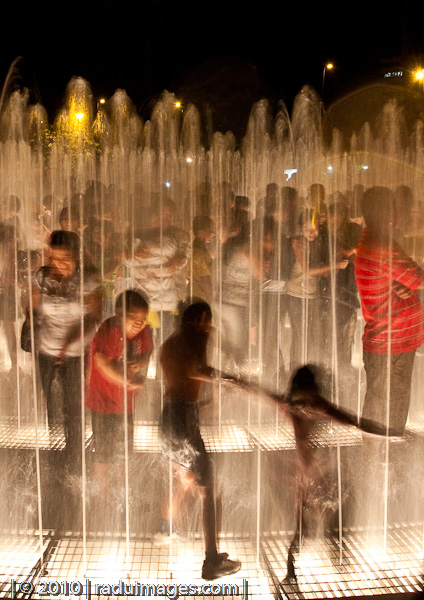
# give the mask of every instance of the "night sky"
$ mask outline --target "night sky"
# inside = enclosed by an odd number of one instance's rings
[[[44,2],[14,5],[2,9],[3,34],[1,38],[0,78],[4,81],[11,63],[18,55],[23,57],[15,84],[30,88],[31,100],[44,104],[52,118],[63,102],[66,86],[73,75],[82,76],[90,82],[95,97],[109,97],[118,88],[125,89],[142,116],[147,119],[155,98],[165,89],[183,96],[184,101],[206,102],[217,108],[217,127],[226,128],[232,119],[244,119],[247,108],[255,100],[266,97],[272,102],[283,99],[290,109],[293,99],[304,84],[311,84],[321,93],[323,67],[326,61],[333,61],[337,68],[326,76],[324,100],[327,104],[353,87],[377,79],[381,70],[380,59],[405,55],[418,57],[424,52],[423,18],[423,4],[409,0],[393,10],[387,2],[348,3],[292,3],[260,1],[251,9],[247,2],[143,0],[137,3],[126,0],[72,3]]]

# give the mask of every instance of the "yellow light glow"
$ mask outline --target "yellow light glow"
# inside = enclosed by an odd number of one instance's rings
[[[175,104],[175,108],[181,108],[182,105],[180,101],[176,101]]]
[[[332,63],[328,63],[326,66],[326,69],[330,70],[334,68],[334,65]]]
[[[84,113],[80,112],[79,112],[75,114],[75,118],[79,120],[82,120],[84,117]]]
[[[187,157],[186,160],[187,163],[191,163],[192,162],[192,158],[191,157]]]
[[[413,72],[413,74],[415,79],[420,81],[424,79],[424,69],[420,69]]]
[[[99,100],[100,104],[103,104],[107,101],[103,98],[102,98]]]

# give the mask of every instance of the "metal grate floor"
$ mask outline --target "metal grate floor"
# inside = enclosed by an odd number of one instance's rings
[[[201,425],[201,432],[207,450],[212,453],[235,452],[249,452],[259,448],[270,451],[295,449],[295,440],[292,426],[288,421],[277,424],[264,423],[247,426],[225,423],[220,426],[216,425]],[[16,419],[2,419],[0,423],[0,448],[17,449],[34,449],[38,446],[42,450],[63,450],[65,446],[65,439],[62,426],[58,426],[52,431],[43,425],[36,428],[34,424],[22,422],[18,424]],[[356,428],[322,422],[317,424],[314,431],[311,435],[310,444],[315,448],[341,445],[344,446],[362,445],[362,433]],[[159,424],[150,422],[136,422],[134,429],[134,452],[160,453],[162,450]],[[391,443],[398,443],[415,435],[424,435],[424,423],[418,421],[407,427],[404,438],[391,438]],[[86,448],[90,447],[92,435],[91,430],[87,427],[86,434]]]
[[[338,539],[304,540],[300,553],[296,555],[297,583],[285,583],[287,552],[291,537],[289,533],[276,532],[263,534],[260,544],[241,536],[227,534],[222,536],[221,548],[242,561],[242,568],[236,575],[225,577],[215,582],[234,586],[230,595],[216,593],[216,597],[247,597],[253,599],[286,598],[290,600],[305,599],[359,597],[381,594],[408,594],[422,592],[424,588],[423,571],[423,524],[393,524],[388,530],[384,552],[382,532],[367,532],[351,528],[344,530],[342,563],[341,565]],[[66,531],[57,539],[52,532],[44,532],[42,545],[36,532],[25,534],[16,532],[0,538],[1,575],[0,586],[1,598],[17,598],[30,597],[36,599],[44,597],[42,592],[48,589],[63,600],[78,596],[87,597],[87,584],[91,592],[90,598],[123,598],[129,595],[105,594],[105,587],[98,594],[100,585],[163,584],[195,584],[199,588],[206,583],[200,576],[203,557],[203,543],[199,535],[195,534],[166,546],[156,547],[151,537],[126,539],[124,535],[116,533],[87,534],[85,544],[80,535]],[[46,572],[34,574],[34,566],[50,542],[52,547],[44,565]],[[22,590],[32,590],[32,596],[22,596]],[[76,582],[73,588],[67,588],[72,582]],[[194,593],[191,597],[203,597]]]

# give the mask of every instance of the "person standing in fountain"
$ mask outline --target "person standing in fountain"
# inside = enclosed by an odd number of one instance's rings
[[[367,388],[362,411],[362,419],[370,419],[386,425],[390,436],[398,436],[403,434],[409,410],[413,364],[416,351],[424,342],[424,315],[417,289],[424,289],[424,273],[393,238],[393,229],[396,224],[396,216],[394,198],[390,190],[384,187],[372,187],[364,193],[361,204],[366,226],[358,246],[355,264],[355,276],[360,297],[363,315],[366,323],[363,338],[363,353],[367,382]],[[389,384],[389,395],[386,389]]]
[[[190,296],[202,299],[211,304],[213,298],[212,273],[212,257],[209,251],[208,247],[213,237],[213,230],[214,224],[212,219],[205,215],[195,216],[193,223],[193,231],[194,237],[192,247],[192,270],[190,280]]]
[[[211,460],[207,453],[200,433],[197,403],[202,382],[216,379],[216,374],[213,368],[207,365],[206,348],[211,326],[212,315],[209,305],[204,302],[197,302],[185,308],[180,329],[170,336],[161,347],[160,360],[165,379],[165,400],[162,418],[162,428],[165,449],[170,453],[174,468],[184,485],[192,487],[197,484],[202,500],[202,518],[206,555],[202,569],[202,578],[211,580],[237,572],[242,564],[238,561],[229,560],[227,553],[218,553],[214,485]]]
[[[77,469],[81,455],[82,443],[81,418],[82,358],[85,354],[86,345],[90,340],[100,316],[101,301],[98,280],[91,275],[83,276],[79,266],[80,239],[73,231],[53,231],[50,238],[50,254],[49,265],[43,267],[37,272],[32,288],[34,320],[37,327],[37,346],[41,383],[47,405],[47,412],[49,428],[52,432],[58,423],[54,380],[61,385],[63,398],[63,415],[67,453],[70,467]]]
[[[318,323],[319,308],[318,281],[320,277],[330,274],[333,266],[328,264],[328,256],[326,246],[326,236],[319,236],[319,226],[317,222],[317,213],[312,209],[307,209],[298,217],[302,235],[291,238],[291,245],[293,256],[291,260],[292,268],[286,287],[286,304],[291,326],[292,336],[290,355],[290,370],[304,363],[317,361],[318,357],[319,321]],[[339,269],[345,269],[349,263],[346,259],[335,263],[334,268]]]
[[[152,331],[147,325],[148,303],[141,294],[133,290],[127,290],[119,295],[116,301],[115,315],[103,322],[93,339],[91,357],[91,375],[86,403],[91,411],[93,435],[95,452],[94,461],[94,475],[103,498],[109,487],[111,467],[113,463],[120,462],[125,455],[125,418],[127,422],[128,451],[132,451],[133,439],[133,412],[136,393],[143,387],[148,363],[153,348]]]
[[[334,277],[323,277],[321,281],[321,304],[328,319],[324,334],[326,341],[325,347],[331,352],[333,345],[333,338],[331,334],[335,334],[338,362],[338,366],[345,376],[349,376],[352,357],[352,348],[354,340],[359,304],[354,272],[355,251],[361,237],[362,229],[357,223],[348,222],[348,209],[345,203],[339,201],[330,205],[328,209],[328,230],[329,252],[335,261],[345,258],[349,261],[346,268],[338,270]],[[331,354],[328,355],[328,364],[331,364]],[[331,317],[334,316],[334,324]]]

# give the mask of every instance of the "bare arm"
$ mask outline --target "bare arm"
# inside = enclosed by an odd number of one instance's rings
[[[292,246],[297,259],[303,270],[307,269],[308,275],[313,276],[326,276],[330,274],[332,270],[337,269],[345,269],[348,265],[350,261],[346,258],[342,259],[335,262],[334,265],[325,265],[314,267],[308,267],[308,265],[305,265],[305,255],[303,242],[298,240],[292,240]]]
[[[123,387],[126,385],[129,391],[136,391],[142,388],[142,383],[132,384],[130,381],[130,377],[125,377],[125,373],[122,373],[120,369],[118,369],[114,360],[99,352],[96,352],[94,356],[94,361],[96,366],[109,381]]]

